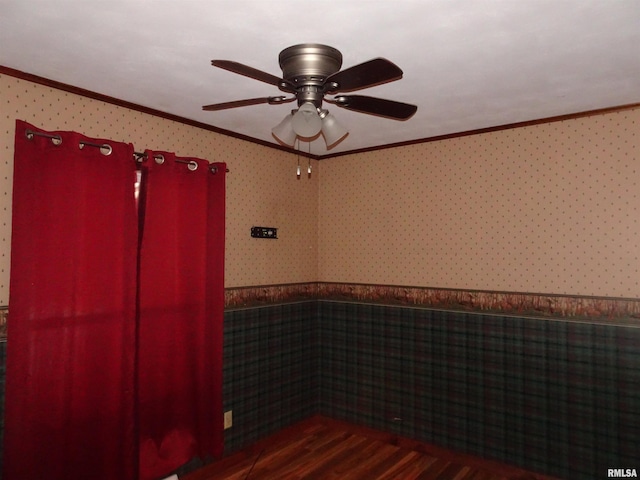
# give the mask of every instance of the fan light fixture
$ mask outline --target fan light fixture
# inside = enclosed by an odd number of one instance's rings
[[[304,102],[299,108],[292,118],[292,127],[294,131],[299,137],[308,138],[312,138],[319,134],[322,128],[322,121],[315,106],[310,102]]]
[[[278,58],[282,76],[277,76],[231,60],[211,60],[213,66],[263,82],[277,88],[290,96],[284,95],[255,98],[205,105],[202,110],[213,111],[264,104],[275,105],[297,101],[298,108],[294,110],[272,129],[273,136],[282,145],[293,147],[297,139],[310,142],[322,134],[329,150],[346,138],[348,131],[327,111],[321,108],[324,101],[348,110],[395,120],[408,120],[417,112],[417,106],[396,101],[362,95],[344,94],[402,79],[403,72],[397,65],[384,58],[376,58],[342,70],[342,53],[335,48],[325,45],[313,43],[303,43],[286,48],[281,51]],[[331,100],[328,95],[337,95]]]
[[[297,111],[296,109],[289,114],[276,126],[272,130],[272,134],[281,144],[293,147],[296,139],[299,137],[306,140],[310,140],[321,133],[324,136],[327,149],[331,149],[341,141],[349,134],[346,128],[339,123],[332,114],[327,111],[316,108],[312,102],[304,102]]]

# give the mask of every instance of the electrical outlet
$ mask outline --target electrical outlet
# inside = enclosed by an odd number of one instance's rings
[[[224,412],[224,428],[225,430],[232,427],[233,422],[232,413],[232,409],[228,411]]]
[[[278,238],[277,233],[277,228],[273,227],[259,227],[255,226],[251,228],[251,237],[256,238],[267,238],[276,239]]]

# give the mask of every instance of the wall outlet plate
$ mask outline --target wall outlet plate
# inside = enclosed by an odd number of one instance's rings
[[[232,417],[232,409],[228,411],[224,412],[224,428],[225,430],[232,427],[233,420]]]
[[[264,238],[277,239],[277,228],[273,227],[263,227],[255,226],[251,228],[251,237],[256,238]]]

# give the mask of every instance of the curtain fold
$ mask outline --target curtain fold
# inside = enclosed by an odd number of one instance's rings
[[[133,145],[87,138],[72,132],[57,132],[63,142],[58,146],[50,138],[26,135],[27,130],[41,131],[19,120],[16,125],[14,177],[10,303],[11,312],[8,321],[7,367],[5,409],[4,480],[50,479],[97,479],[134,478],[136,451],[134,429],[134,348],[137,228],[133,185],[135,173]],[[80,147],[80,142],[109,143],[113,151],[107,157],[95,146]]]
[[[140,294],[138,363],[139,375],[140,453],[140,480],[149,480],[163,476],[196,456],[203,458],[220,455],[222,451],[222,317],[223,313],[224,201],[225,168],[222,163],[213,174],[208,162],[195,158],[179,159],[172,153],[148,151],[144,174],[145,188],[141,197],[141,210],[145,213],[140,253]]]
[[[177,159],[173,153],[148,151],[137,206],[134,191],[136,168],[133,145],[104,140],[89,139],[75,132],[46,132],[17,120],[14,180],[10,297],[5,404],[4,480],[75,479],[110,480],[162,478],[195,456],[205,459],[223,454],[222,385],[222,340],[224,296],[225,163],[212,164],[200,159]],[[62,145],[48,137],[25,135],[28,130],[61,137]],[[89,144],[110,144],[111,154]],[[154,158],[162,156],[165,163],[157,163]]]

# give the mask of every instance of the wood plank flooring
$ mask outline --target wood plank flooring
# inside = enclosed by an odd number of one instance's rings
[[[528,472],[518,468],[464,454],[459,454],[431,445],[319,416],[315,416],[280,432],[242,451],[220,460],[181,478],[181,480],[320,480],[340,479],[344,480],[555,480],[550,477]]]

